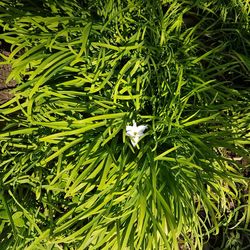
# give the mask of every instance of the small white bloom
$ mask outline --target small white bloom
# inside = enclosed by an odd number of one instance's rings
[[[130,137],[132,145],[133,145],[134,148],[138,143],[140,139],[144,134],[143,135],[144,130],[148,127],[144,125],[137,126],[135,121],[133,119],[133,126],[126,126],[126,135]]]

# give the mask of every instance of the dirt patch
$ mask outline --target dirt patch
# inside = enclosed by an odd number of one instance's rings
[[[6,102],[11,99],[14,95],[9,91],[17,85],[17,84],[15,80],[11,80],[8,82],[6,82],[7,79],[12,69],[12,66],[9,64],[0,64],[0,104],[2,104]],[[4,56],[9,56],[10,52],[6,50],[6,48],[1,43],[0,48],[0,54],[2,55],[4,55],[0,57],[0,62],[2,62],[4,61],[3,57]]]

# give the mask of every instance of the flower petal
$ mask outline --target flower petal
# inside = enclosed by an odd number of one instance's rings
[[[138,131],[142,131],[143,132],[146,128],[147,130],[147,126],[145,125],[141,125],[137,127]]]
[[[139,137],[137,136],[133,137],[131,137],[131,142],[134,148],[138,143],[139,141]]]
[[[129,129],[126,133],[127,136],[132,137],[134,136],[134,132],[130,130]]]
[[[142,136],[144,131],[147,127],[148,126],[142,125],[141,125],[137,127],[137,132],[139,136]]]
[[[133,130],[134,129],[133,126],[126,126],[126,131]]]

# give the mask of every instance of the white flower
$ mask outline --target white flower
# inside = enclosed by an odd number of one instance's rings
[[[143,135],[144,130],[148,127],[144,125],[137,126],[135,121],[133,119],[133,126],[126,126],[126,135],[130,137],[132,145],[133,145],[134,148],[138,143],[140,139],[144,134]]]

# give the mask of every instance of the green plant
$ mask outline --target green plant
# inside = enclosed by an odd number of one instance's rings
[[[6,249],[119,249],[175,249],[184,248],[201,249],[210,236],[219,232],[221,218],[230,220],[236,211],[229,209],[232,199],[237,204],[240,194],[237,188],[240,184],[244,190],[248,182],[241,176],[241,165],[220,153],[223,147],[240,156],[247,156],[249,141],[249,95],[244,86],[248,80],[249,52],[249,3],[240,1],[218,7],[215,1],[134,1],[71,1],[39,1],[33,6],[27,1],[17,1],[11,4],[6,1],[0,3],[1,9],[0,24],[3,30],[0,38],[12,45],[10,56],[1,56],[13,67],[9,78],[17,81],[18,85],[14,90],[15,97],[1,106],[1,192],[0,215],[2,219],[0,244]],[[132,147],[130,140],[126,135],[126,126],[133,121],[149,126],[137,147]],[[241,204],[245,223],[249,221],[249,209],[246,204]]]

